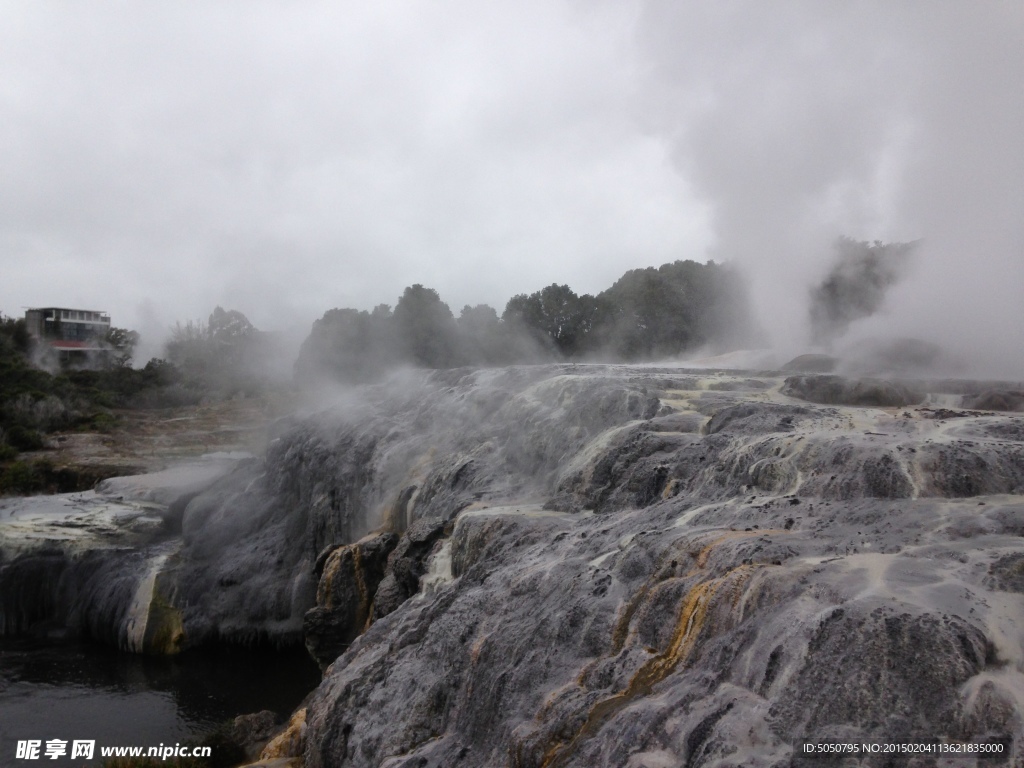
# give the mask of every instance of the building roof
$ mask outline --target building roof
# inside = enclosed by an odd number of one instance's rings
[[[110,314],[103,310],[97,310],[78,307],[68,307],[48,306],[46,307],[32,307],[27,309],[27,311],[66,311],[87,312],[95,314],[108,315]]]

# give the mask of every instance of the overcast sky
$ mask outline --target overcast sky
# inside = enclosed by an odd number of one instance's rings
[[[137,328],[153,340],[173,321],[207,317],[215,305],[242,310],[261,329],[305,328],[330,307],[394,304],[404,287],[417,282],[436,288],[457,314],[464,303],[490,303],[500,311],[509,297],[558,281],[584,293],[603,290],[626,270],[683,258],[731,260],[747,272],[761,317],[781,345],[800,346],[808,285],[828,269],[828,242],[839,234],[882,240],[927,239],[914,272],[894,293],[883,317],[862,324],[861,334],[898,330],[947,340],[1019,363],[1024,345],[1024,11],[1020,2],[681,2],[674,0],[320,3],[314,2],[0,2],[0,311],[15,316],[26,306],[59,305],[109,310],[115,325]]]

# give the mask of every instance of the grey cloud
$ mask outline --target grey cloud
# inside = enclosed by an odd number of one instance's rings
[[[78,304],[111,310],[125,324],[205,318],[216,304],[241,309],[261,329],[305,325],[331,307],[393,304],[407,284],[429,284],[453,307],[488,302],[500,308],[510,296],[558,281],[586,293],[606,288],[627,269],[683,258],[732,259],[746,267],[763,318],[781,347],[806,344],[807,288],[825,276],[834,238],[925,240],[914,272],[890,293],[883,316],[853,323],[852,335],[890,331],[936,337],[972,352],[986,366],[1020,370],[1024,328],[1016,287],[1024,283],[1021,212],[1024,208],[1024,127],[1022,14],[1017,3],[668,2],[385,3],[33,4],[0,2],[0,270],[0,309],[11,314],[22,304]]]
[[[701,254],[706,236],[701,211],[668,161],[664,140],[638,131],[628,108],[636,86],[629,7],[580,8],[561,4],[265,4],[172,5],[7,6],[16,21],[1,41],[0,69],[11,86],[0,97],[6,175],[0,183],[0,245],[8,286],[0,294],[0,309],[23,303],[117,303],[129,317],[141,299],[149,299],[169,318],[204,317],[217,302],[244,310],[259,326],[309,321],[331,306],[391,303],[413,281],[434,285],[453,306],[488,301],[500,307],[509,296],[556,280],[599,291],[630,266]],[[61,281],[67,270],[92,280]]]

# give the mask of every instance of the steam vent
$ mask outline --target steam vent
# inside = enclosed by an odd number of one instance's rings
[[[850,379],[836,376],[595,365],[416,372],[350,391],[339,405],[281,425],[265,456],[207,468],[207,474],[110,480],[92,494],[0,501],[0,628],[5,634],[58,628],[139,652],[170,653],[209,642],[305,644],[324,670],[324,680],[264,757],[297,757],[306,768],[466,766],[664,768],[707,766],[902,765],[925,766],[1024,765],[1024,415],[1021,383]],[[889,742],[979,741],[1010,736],[1006,759],[864,756],[817,763],[799,756],[802,741]]]

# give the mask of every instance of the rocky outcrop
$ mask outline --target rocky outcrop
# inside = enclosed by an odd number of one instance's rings
[[[785,372],[814,373],[831,373],[835,371],[839,363],[838,359],[829,355],[823,354],[810,353],[800,355],[792,359],[783,365],[781,370]]]
[[[182,611],[177,601],[177,572],[181,565],[180,518],[186,502],[235,466],[235,459],[212,459],[206,462],[181,465],[175,469],[132,478],[107,480],[90,492],[0,500],[0,635],[38,634],[53,637],[86,637],[135,653],[174,654],[186,645]]]
[[[304,618],[304,636],[306,646],[312,656],[324,667],[331,663],[367,626],[371,617],[374,597],[385,574],[389,556],[398,542],[398,536],[391,532],[367,536],[352,544],[336,546],[321,556],[323,560],[317,569],[319,578],[316,605],[307,612]]]
[[[991,389],[984,391],[977,395],[969,395],[964,398],[963,407],[981,410],[1008,411],[1024,411],[1024,390]]]
[[[269,710],[263,710],[259,712],[235,717],[225,729],[225,738],[242,750],[245,760],[252,760],[258,757],[268,742],[275,736],[279,728],[275,714]],[[222,750],[217,750],[219,758],[223,760]]]
[[[307,729],[306,724],[307,709],[301,707],[293,715],[284,729],[270,740],[260,754],[260,764],[270,765],[277,761],[281,761],[290,764],[302,756],[305,746]]]
[[[184,512],[182,557],[188,568],[179,572],[177,593],[188,641],[296,643],[305,637],[320,637],[330,650],[315,651],[322,663],[347,642],[351,620],[340,616],[336,607],[317,606],[317,556],[329,547],[353,542],[380,526],[402,535],[382,583],[371,594],[374,616],[384,615],[417,591],[424,560],[437,535],[419,541],[418,521],[433,520],[441,526],[460,510],[486,499],[549,494],[566,462],[614,427],[651,418],[662,408],[657,392],[644,376],[624,376],[601,369],[575,372],[568,366],[514,368],[498,371],[447,371],[401,375],[383,385],[357,390],[341,405],[285,427],[258,464],[243,467],[191,501]]]
[[[838,376],[812,376],[795,376],[787,378],[781,393],[809,402],[830,405],[889,407],[902,407],[919,404],[924,400],[924,392],[915,388],[907,382],[895,382],[878,379],[850,379]]]
[[[1024,416],[965,408],[962,397],[994,387],[960,382],[867,382],[827,377],[596,366],[424,373],[354,394],[342,406],[288,426],[263,460],[248,462],[191,500],[181,513],[181,535],[152,583],[179,616],[183,642],[305,639],[325,670],[325,680],[307,702],[277,760],[302,750],[306,766],[629,766],[791,765],[800,739],[868,741],[1014,737],[1012,763],[1024,761],[1024,609],[1019,568],[1024,549]],[[150,555],[110,582],[109,607],[138,594]],[[47,583],[61,582],[60,571],[41,549],[29,567]]]
[[[533,504],[477,503],[457,514],[449,535],[450,578],[379,618],[333,664],[307,709],[306,766],[416,765],[609,766],[789,765],[799,740],[968,739],[1008,733],[1021,743],[1020,695],[1024,692],[1024,605],[1016,595],[1024,515],[1024,446],[1020,418],[971,412],[937,418],[935,410],[871,394],[860,406],[790,398],[786,387],[711,387],[718,381],[660,379],[658,415],[609,428],[566,459],[550,493]]]

